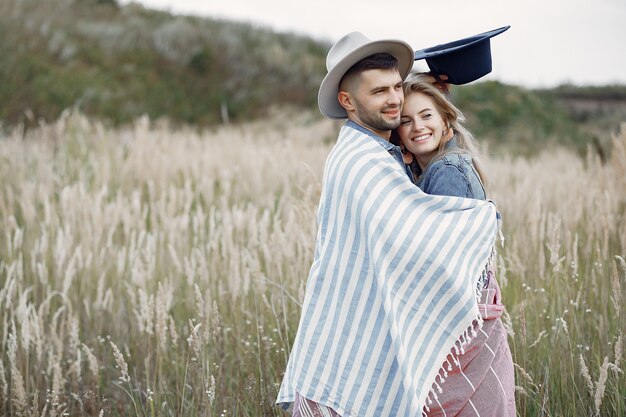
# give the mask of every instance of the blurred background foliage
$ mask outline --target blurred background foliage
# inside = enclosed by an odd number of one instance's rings
[[[0,118],[5,124],[28,123],[42,119],[49,121],[55,120],[65,108],[77,107],[84,113],[118,124],[130,122],[145,114],[154,119],[165,117],[174,122],[207,125],[222,121],[226,114],[233,120],[262,117],[269,106],[278,102],[310,107],[316,102],[316,91],[324,70],[324,55],[328,46],[303,36],[292,34],[277,34],[267,29],[246,24],[194,17],[174,16],[167,13],[149,10],[135,4],[121,7],[111,0],[1,0],[0,5],[0,110]]]
[[[56,120],[65,109],[73,108],[112,125],[126,124],[144,115],[152,119],[167,119],[171,124],[207,127],[227,122],[238,122],[267,117],[272,108],[285,107],[315,110],[318,86],[325,73],[325,55],[331,43],[294,33],[277,33],[267,28],[246,23],[179,15],[147,9],[137,4],[121,6],[114,0],[1,0],[0,8],[0,123],[7,129],[16,126],[27,127]],[[565,144],[583,152],[591,145],[603,159],[608,151],[611,134],[619,131],[620,123],[626,120],[626,86],[585,87],[566,85],[551,89],[533,90],[494,81],[485,81],[453,88],[453,100],[466,114],[470,129],[495,152],[505,143],[506,149],[530,155],[546,145]]]

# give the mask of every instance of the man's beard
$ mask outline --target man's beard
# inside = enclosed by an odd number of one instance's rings
[[[365,124],[369,127],[377,131],[389,131],[398,128],[400,124],[400,118],[393,120],[385,120],[382,115],[381,112],[391,109],[391,107],[382,108],[380,112],[370,112],[365,108],[361,104],[358,100],[354,102],[360,121]]]

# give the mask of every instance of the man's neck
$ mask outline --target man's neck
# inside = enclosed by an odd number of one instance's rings
[[[391,134],[391,130],[381,131],[374,129],[371,127],[357,120],[355,120],[349,117],[348,120],[358,125],[362,128],[367,130],[371,132],[375,135],[388,141],[389,141]]]

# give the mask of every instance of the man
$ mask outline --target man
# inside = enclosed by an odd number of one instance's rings
[[[404,99],[402,83],[411,70],[414,61],[412,48],[406,43],[399,41],[383,41],[371,42],[359,32],[353,32],[340,39],[328,53],[327,64],[329,72],[322,82],[318,97],[318,102],[321,113],[331,119],[349,119],[351,127],[364,131],[377,141],[394,155],[403,166],[400,149],[389,142],[391,131],[399,126],[401,109]]]
[[[301,319],[277,401],[287,409],[294,403],[294,415],[357,417],[414,417],[421,414],[436,395],[435,386],[444,379],[443,364],[448,353],[469,343],[471,324],[480,317],[476,301],[476,281],[488,259],[496,232],[495,208],[487,202],[423,194],[411,181],[402,161],[400,149],[388,142],[391,130],[399,126],[403,99],[402,82],[413,65],[413,50],[406,43],[394,40],[371,41],[359,32],[353,32],[340,39],[330,50],[327,57],[328,72],[320,87],[318,102],[321,113],[332,119],[348,118],[326,162],[318,215],[318,230],[313,264],[308,279]]]

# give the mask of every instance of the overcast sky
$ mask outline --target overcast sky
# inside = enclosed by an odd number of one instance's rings
[[[174,13],[191,14],[250,22],[280,31],[296,32],[332,42],[349,32],[359,30],[372,39],[392,38],[405,40],[416,50],[469,36],[510,24],[509,30],[491,39],[493,70],[486,78],[529,87],[552,87],[566,82],[585,85],[626,84],[626,0],[448,0],[427,2],[418,0],[375,1],[371,0],[320,0],[303,2],[294,0],[139,0],[147,7],[168,10]],[[119,0],[124,4],[131,0]]]

